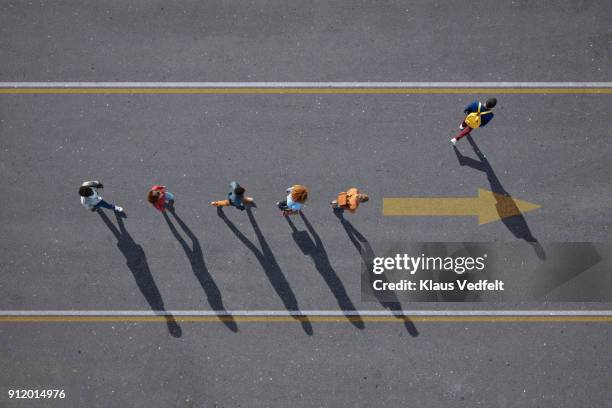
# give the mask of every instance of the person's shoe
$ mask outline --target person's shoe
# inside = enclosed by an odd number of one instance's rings
[[[457,139],[455,138],[453,138],[449,141],[454,145],[456,145],[457,141]]]
[[[123,208],[119,206],[115,206],[114,209],[117,212],[121,213],[123,212]]]
[[[464,123],[460,124],[459,129],[461,130],[465,129],[464,125],[462,124]]]

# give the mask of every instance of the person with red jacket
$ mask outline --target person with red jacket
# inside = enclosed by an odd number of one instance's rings
[[[158,210],[163,212],[164,211],[171,206],[174,200],[174,196],[171,192],[167,191],[166,186],[160,185],[154,185],[148,193],[147,196],[147,201],[152,204]]]

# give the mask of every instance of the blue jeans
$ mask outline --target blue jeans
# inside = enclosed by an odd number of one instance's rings
[[[100,200],[94,207],[94,209],[103,208],[113,210],[115,209],[115,205],[109,203],[103,200]]]

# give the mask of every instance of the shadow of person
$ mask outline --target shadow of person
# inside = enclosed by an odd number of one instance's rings
[[[177,214],[173,206],[169,206],[167,211],[162,213],[172,233],[183,249],[189,260],[194,274],[198,280],[207,297],[208,302],[212,310],[216,312],[218,318],[233,332],[237,332],[238,328],[233,316],[225,310],[222,299],[221,293],[208,270],[205,263],[202,250],[198,239],[183,221]],[[167,212],[171,213],[179,225],[191,242],[191,247],[180,234],[170,219]]]
[[[473,149],[479,160],[476,160],[465,156],[453,145],[454,151],[461,166],[467,166],[485,173],[496,201],[496,208],[501,220],[507,228],[516,238],[524,240],[532,246],[537,256],[541,259],[546,259],[546,255],[542,246],[532,234],[524,216],[521,213],[513,198],[504,188],[485,155],[481,151],[471,136],[467,135],[467,139]],[[507,217],[507,214],[518,214],[513,216]]]
[[[134,241],[126,229],[123,218],[117,213],[115,213],[119,228],[117,228],[103,211],[98,209],[98,214],[117,240],[117,247],[126,259],[126,263],[134,278],[139,289],[154,312],[164,316],[169,332],[172,336],[177,338],[182,336],[182,330],[172,315],[168,312],[166,312],[161,294],[154,280],[147,261],[145,253],[141,246]]]
[[[238,229],[227,217],[224,213],[222,208],[218,207],[217,214],[234,234],[254,255],[260,264],[273,287],[282,301],[286,309],[291,312],[291,316],[300,322],[304,331],[309,335],[313,335],[313,329],[306,315],[301,314],[296,296],[292,290],[261,231],[250,208],[247,207],[246,211],[250,222],[257,237],[261,250],[244,235]]]
[[[370,244],[367,240],[344,216],[344,211],[336,209],[334,213],[341,223],[348,237],[360,255],[365,265],[372,265],[375,254]],[[401,304],[393,292],[387,292],[383,300],[379,291],[374,291],[374,294],[382,306],[390,310],[394,316],[403,321],[407,331],[413,338],[419,335],[418,330],[408,316],[404,316]],[[379,279],[386,280],[384,274],[379,275]]]
[[[336,298],[339,306],[349,321],[357,328],[363,329],[365,326],[361,317],[357,311],[349,297],[343,284],[336,272],[332,267],[327,253],[319,236],[310,223],[304,214],[300,212],[300,215],[308,231],[298,231],[291,219],[290,216],[284,216],[292,230],[292,237],[304,254],[311,257],[317,270],[324,279],[326,283]]]

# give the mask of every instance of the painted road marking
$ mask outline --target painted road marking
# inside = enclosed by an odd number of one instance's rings
[[[195,323],[231,322],[242,323],[283,323],[301,321],[315,323],[343,323],[347,321],[370,323],[393,323],[409,321],[415,323],[612,323],[612,316],[445,316],[413,316],[409,315],[387,316],[346,316],[342,317],[305,315],[292,317],[284,316],[237,316],[221,315],[216,317],[210,316],[74,316],[24,316],[0,317],[0,323],[164,323],[170,318],[178,322]]]
[[[167,322],[169,316],[179,322],[205,323],[223,321],[231,321],[247,323],[273,323],[292,322],[298,320],[322,323],[342,323],[348,320],[376,323],[388,323],[409,321],[423,323],[594,323],[612,323],[612,310],[442,310],[364,311],[316,310],[292,311],[240,310],[220,312],[210,311],[145,311],[141,310],[103,311],[86,310],[82,311],[0,311],[0,323],[128,323]]]
[[[612,82],[0,82],[0,94],[448,94],[485,93],[508,94],[612,94]]]
[[[497,221],[501,219],[511,217],[540,208],[541,206],[505,195],[495,193],[485,189],[478,189],[478,197],[414,197],[392,198],[383,198],[383,216],[478,216],[479,225]]]
[[[612,82],[0,82],[0,88],[54,88],[58,87],[79,88],[202,88],[335,88],[612,88]]]

